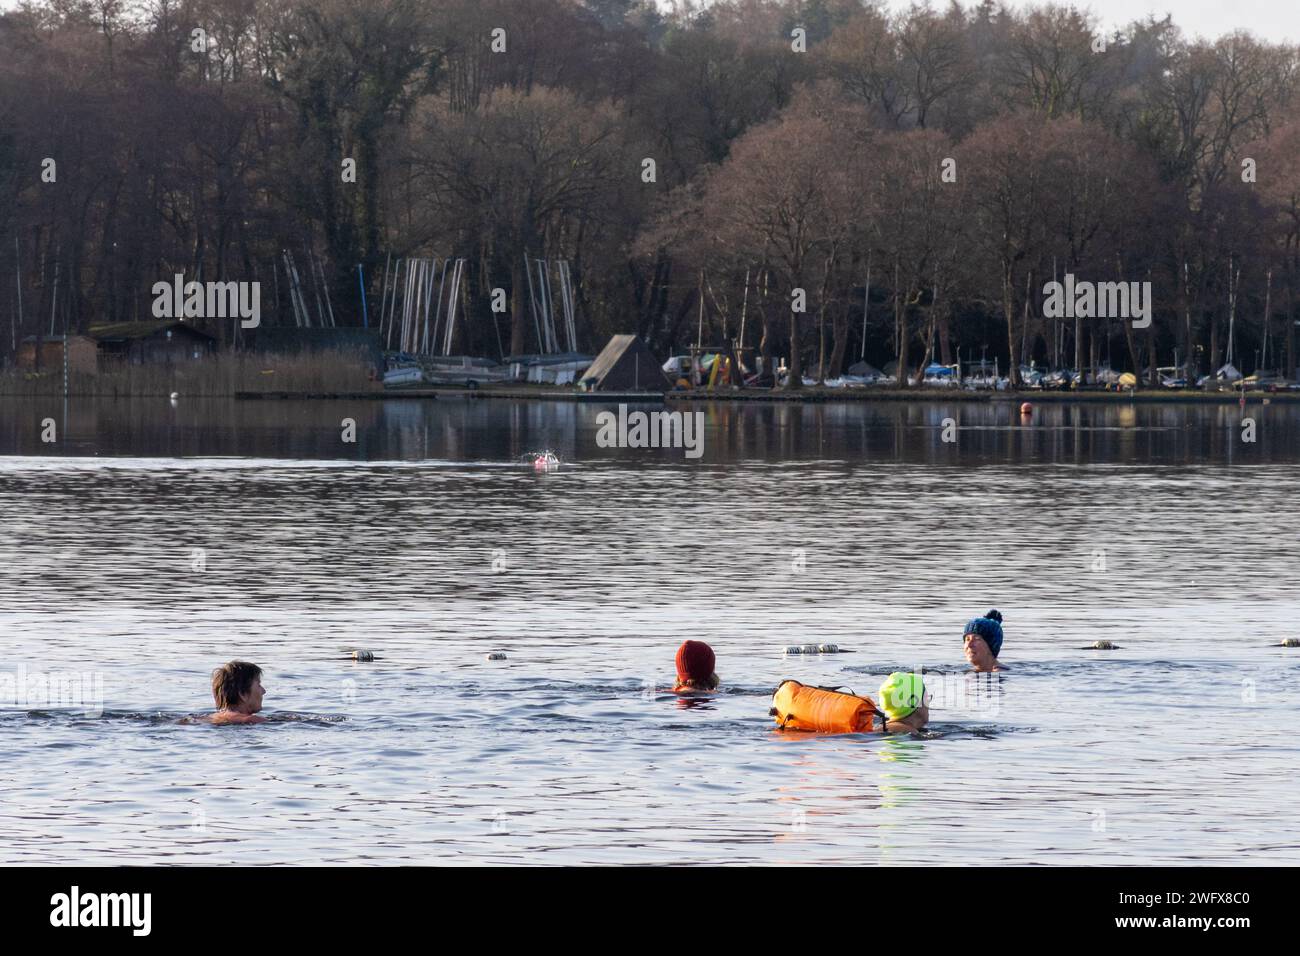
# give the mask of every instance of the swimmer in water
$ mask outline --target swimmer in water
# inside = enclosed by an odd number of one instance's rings
[[[882,731],[888,733],[909,733],[921,731],[928,724],[929,716],[927,695],[921,675],[907,672],[896,672],[890,674],[879,689],[878,696],[881,708],[887,720],[883,721]]]
[[[257,665],[243,661],[231,661],[213,671],[211,686],[217,711],[205,719],[214,725],[251,724],[265,722],[266,718],[257,715],[261,709],[265,690],[261,682],[262,670]]]
[[[703,642],[687,640],[679,648],[676,654],[676,664],[677,680],[673,690],[677,693],[695,691],[714,691],[719,686],[720,680],[714,669],[716,662],[715,654],[709,645]]]
[[[963,637],[965,657],[977,673],[983,673],[1007,670],[1007,666],[997,660],[1003,642],[1002,615],[995,609],[989,611],[984,617],[973,619],[967,623]]]

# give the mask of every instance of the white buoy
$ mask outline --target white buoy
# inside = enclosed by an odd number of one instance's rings
[[[1296,638],[1287,638],[1281,642],[1280,646],[1287,647],[1300,647],[1300,639]]]
[[[486,660],[491,661],[495,661],[506,660],[507,658],[506,654],[502,652],[491,652],[486,655]]]
[[[372,651],[356,649],[358,650],[353,650],[352,655],[353,660],[360,662],[370,662],[374,660],[374,655]]]
[[[179,398],[179,393],[174,391],[170,393],[169,398],[174,401]]]

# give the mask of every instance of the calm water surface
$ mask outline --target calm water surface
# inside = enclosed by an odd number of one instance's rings
[[[1043,405],[1028,424],[1007,404],[708,405],[703,458],[688,461],[679,450],[598,448],[595,406],[462,400],[366,402],[31,401],[0,398],[0,675],[88,674],[102,686],[102,712],[0,705],[0,862],[59,863],[1198,863],[1299,863],[1300,650],[1268,646],[1300,634],[1299,406],[1250,406],[1258,440],[1243,443],[1237,406]],[[872,694],[888,671],[919,666],[936,695],[929,737],[819,737],[772,732],[770,692],[785,676]],[[179,724],[181,716],[210,710],[209,670],[234,656],[262,664],[271,724],[245,729]],[[962,673],[962,624],[993,606],[1006,615],[1005,673],[980,679]],[[722,692],[694,701],[669,695],[675,646],[689,636],[716,647]],[[520,454],[549,446],[565,465],[541,476],[517,464]],[[786,644],[830,641],[853,653],[785,657]],[[373,664],[344,659],[352,647],[373,650]],[[340,441],[344,417],[356,421],[356,443]],[[1108,653],[1081,649],[1100,638],[1121,645]],[[57,441],[41,442],[44,418],[54,418]]]

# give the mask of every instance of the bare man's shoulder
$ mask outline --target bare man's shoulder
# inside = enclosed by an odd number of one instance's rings
[[[214,725],[233,725],[254,724],[266,722],[266,718],[256,715],[250,715],[224,711],[218,711],[206,719]]]

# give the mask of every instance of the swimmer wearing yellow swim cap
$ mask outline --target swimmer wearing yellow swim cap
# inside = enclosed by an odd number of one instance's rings
[[[907,672],[896,672],[890,674],[880,687],[878,694],[879,705],[887,719],[884,728],[885,732],[906,733],[922,730],[928,722],[929,716],[925,687],[921,675]]]

